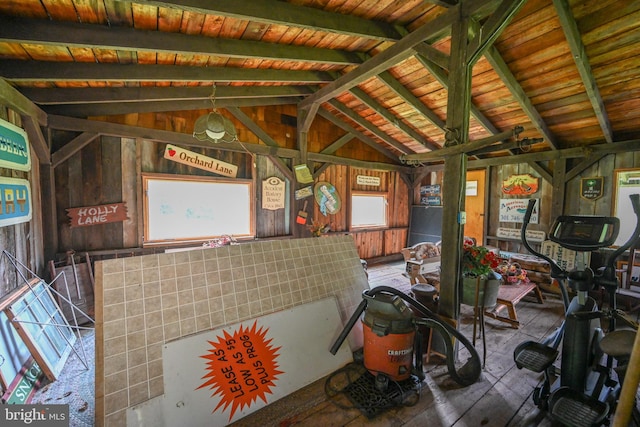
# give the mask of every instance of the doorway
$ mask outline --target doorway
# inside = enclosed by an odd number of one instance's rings
[[[475,238],[478,245],[484,245],[485,223],[485,187],[486,169],[475,170],[467,171],[466,180],[466,193],[465,200],[466,222],[464,226],[464,235]]]

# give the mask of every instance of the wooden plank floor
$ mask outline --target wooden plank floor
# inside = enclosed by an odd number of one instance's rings
[[[418,402],[413,406],[393,408],[369,420],[356,408],[341,408],[328,398],[324,390],[324,378],[234,423],[234,427],[255,426],[346,426],[353,427],[362,425],[386,427],[407,426],[552,426],[551,422],[534,406],[531,397],[534,388],[541,379],[541,375],[516,368],[513,359],[513,350],[520,343],[527,340],[538,340],[547,335],[560,324],[562,315],[562,304],[557,296],[546,294],[545,305],[538,304],[533,297],[525,297],[517,306],[517,312],[521,325],[519,329],[513,329],[508,324],[489,318],[485,320],[487,354],[485,367],[479,381],[469,387],[461,387],[451,379],[441,358],[432,357],[425,367],[426,376]],[[410,288],[409,279],[403,276],[404,262],[369,267],[369,283],[372,288],[381,285],[391,286],[406,291]],[[463,305],[461,309],[460,330],[471,340],[473,319],[472,308]],[[476,340],[476,347],[482,359],[482,340]],[[349,406],[348,399],[344,398],[337,402]]]

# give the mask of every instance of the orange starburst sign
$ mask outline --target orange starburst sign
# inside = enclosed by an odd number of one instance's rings
[[[267,404],[266,395],[271,393],[279,374],[283,373],[278,368],[277,358],[280,347],[274,348],[271,344],[272,339],[267,339],[268,329],[261,328],[257,329],[257,320],[250,329],[242,326],[232,334],[224,331],[224,336],[219,336],[217,341],[208,341],[211,347],[206,354],[199,357],[206,359],[206,374],[201,378],[206,381],[196,389],[207,388],[213,390],[212,397],[219,396],[220,400],[212,412],[216,412],[220,407],[223,412],[231,405],[229,421],[237,410],[250,406],[259,398]]]

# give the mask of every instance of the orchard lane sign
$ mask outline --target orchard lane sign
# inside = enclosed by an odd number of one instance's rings
[[[201,169],[221,175],[233,178],[237,177],[238,166],[231,164],[193,152],[168,144],[167,145],[164,154],[164,158],[170,160],[183,164]]]
[[[28,138],[24,130],[4,120],[0,119],[0,167],[23,171],[29,171],[31,168],[31,162],[30,151],[28,142]]]

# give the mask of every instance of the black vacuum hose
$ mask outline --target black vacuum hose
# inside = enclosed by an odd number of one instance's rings
[[[449,374],[457,383],[463,386],[467,386],[476,382],[480,377],[482,368],[479,355],[475,348],[467,338],[445,321],[438,315],[419,302],[402,292],[394,288],[386,286],[379,286],[369,290],[363,291],[363,295],[372,297],[379,293],[386,293],[398,296],[419,311],[422,315],[426,317],[426,325],[436,330],[442,335],[446,350],[446,360]],[[353,314],[342,332],[330,350],[332,354],[336,353],[366,307],[366,301],[364,298]],[[455,352],[451,338],[452,336],[458,339],[463,346],[469,351],[470,357],[464,365],[458,370],[456,370],[455,363]]]

